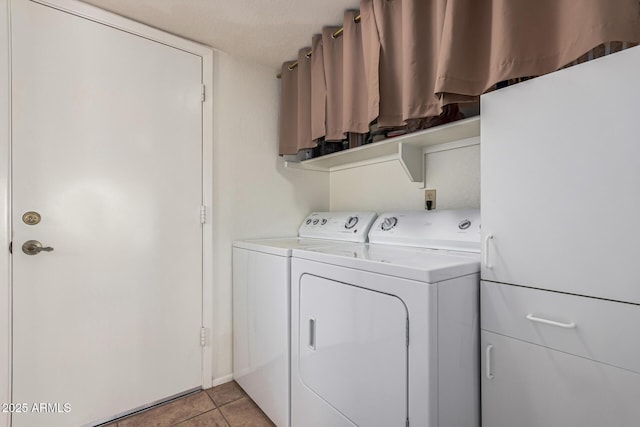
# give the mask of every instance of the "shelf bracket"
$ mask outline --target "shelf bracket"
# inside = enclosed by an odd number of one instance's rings
[[[423,147],[400,142],[398,149],[398,158],[403,168],[409,177],[411,182],[423,182],[424,176],[423,177],[424,167],[424,160]]]

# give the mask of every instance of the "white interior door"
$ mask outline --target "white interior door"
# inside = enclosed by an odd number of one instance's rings
[[[198,209],[202,203],[202,57],[27,0],[13,0],[12,5],[12,98],[13,322],[13,402],[59,404],[42,413],[13,414],[13,426],[68,426],[92,423],[202,385],[202,353],[199,336],[202,319],[202,233]],[[33,239],[54,250],[27,256],[22,250],[23,243]],[[28,225],[22,219],[24,212],[35,211],[41,215],[40,224]]]

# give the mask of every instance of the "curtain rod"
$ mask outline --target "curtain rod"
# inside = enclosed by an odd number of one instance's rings
[[[332,32],[331,38],[335,39],[339,37],[343,34],[344,28],[345,27],[340,27],[340,28],[333,33]],[[289,72],[290,71],[294,70],[299,64],[297,60],[290,65],[288,66]],[[359,14],[353,18],[355,23],[359,23],[361,20],[361,15]],[[309,59],[312,55],[313,51],[311,50],[304,55]],[[283,74],[279,73],[276,77],[281,79],[282,75]]]

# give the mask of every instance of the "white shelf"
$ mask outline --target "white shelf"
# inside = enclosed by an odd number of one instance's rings
[[[398,159],[404,168],[412,182],[419,182],[423,180],[423,169],[424,165],[423,150],[426,147],[480,136],[480,117],[476,116],[448,124],[392,138],[366,145],[299,162],[285,162],[285,167],[328,172],[369,163],[378,159]]]

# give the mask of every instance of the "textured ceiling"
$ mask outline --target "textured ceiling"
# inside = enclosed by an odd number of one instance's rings
[[[344,10],[358,8],[359,0],[84,0],[84,2],[163,30],[207,45],[235,55],[255,61],[278,69],[283,61],[295,59],[298,49],[310,45],[312,35],[320,32],[323,26],[341,24]]]

